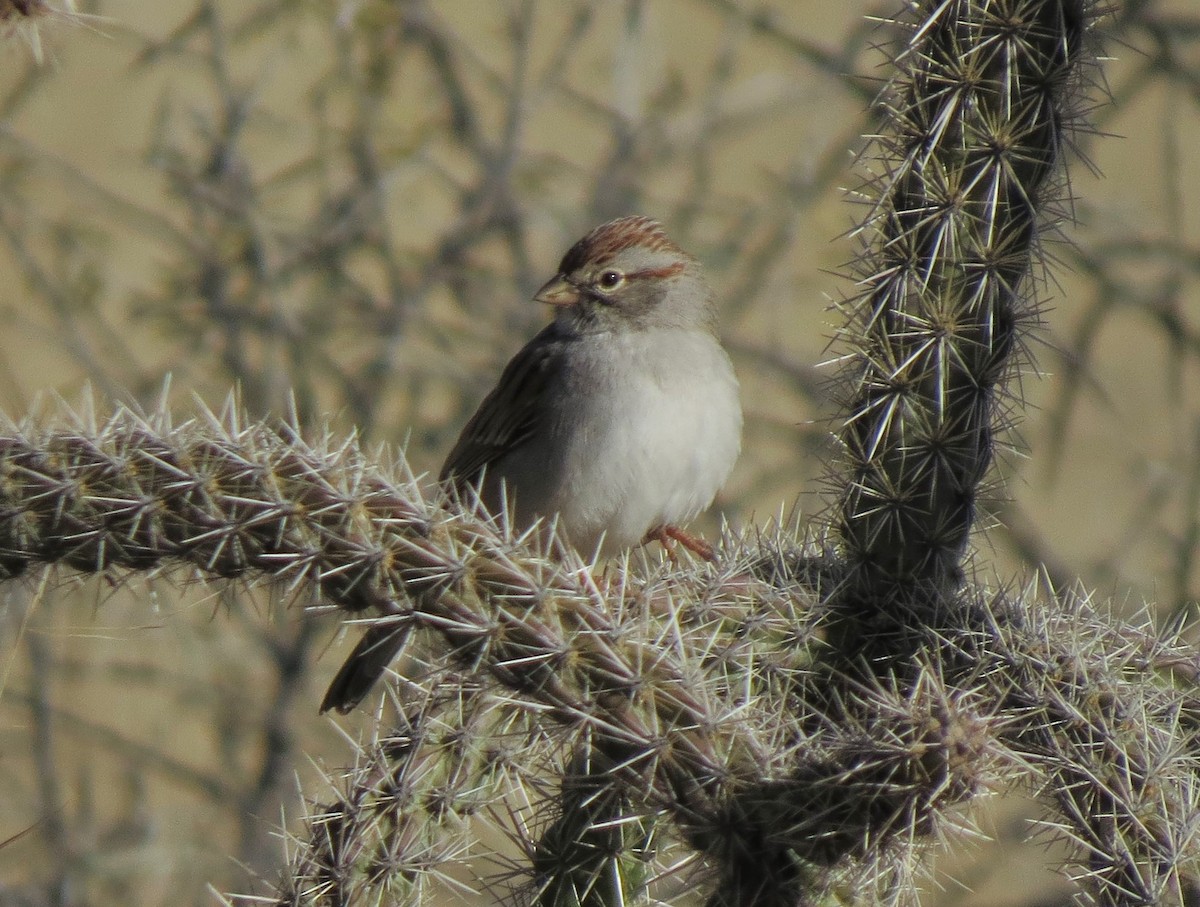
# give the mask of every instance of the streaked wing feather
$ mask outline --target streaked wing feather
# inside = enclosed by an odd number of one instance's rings
[[[542,398],[548,387],[556,380],[561,360],[562,344],[557,338],[556,324],[551,323],[518,352],[505,368],[497,384],[464,427],[457,441],[447,457],[439,476],[440,482],[451,478],[459,489],[476,480],[482,470],[495,464],[499,458],[521,446],[536,432],[544,410]]]

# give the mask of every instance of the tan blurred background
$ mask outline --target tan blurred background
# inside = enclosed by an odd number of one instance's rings
[[[874,45],[893,36],[869,19],[891,7],[810,1],[634,0],[428,3],[102,0],[81,23],[44,19],[40,67],[18,34],[3,44],[0,69],[0,405],[11,418],[86,406],[88,384],[100,419],[115,399],[154,409],[170,374],[166,405],[181,420],[222,404],[235,384],[251,417],[279,416],[294,405],[303,425],[406,447],[414,470],[432,470],[502,364],[545,317],[527,298],[573,240],[596,222],[635,210],[655,215],[709,267],[723,303],[723,327],[743,384],[747,421],[743,457],[718,509],[738,528],[791,512],[818,513],[830,410],[821,391],[837,316],[829,304],[852,290],[837,273],[856,252],[845,190],[863,182],[852,156],[873,127],[867,104],[889,71]],[[193,583],[185,573],[93,580],[55,572],[0,587],[0,842],[0,905],[209,903],[208,885],[244,893],[275,879],[287,848],[279,829],[298,831],[302,800],[326,797],[323,775],[354,758],[346,739],[369,733],[370,711],[334,721],[315,715],[322,688],[348,647],[333,616],[305,615],[312,598]],[[1163,619],[1187,612],[1200,594],[1200,85],[1199,9],[1180,1],[1135,4],[1114,14],[1091,121],[1071,170],[1073,246],[1047,237],[1046,328],[1028,340],[1034,360],[1013,392],[1022,418],[995,497],[995,524],[979,541],[979,571],[998,585],[1030,582],[1041,561],[1056,584],[1076,579],[1122,610],[1151,604]],[[993,842],[975,843],[942,860],[925,904],[1055,904],[1067,891],[1040,846],[1023,846],[1030,810],[1010,803],[981,820]]]

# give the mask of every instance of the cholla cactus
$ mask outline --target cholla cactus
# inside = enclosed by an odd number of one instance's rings
[[[399,464],[375,464],[352,443],[305,442],[293,431],[240,421],[235,411],[182,424],[120,410],[104,423],[10,426],[0,437],[0,572],[10,578],[48,562],[90,572],[156,569],[179,562],[202,575],[309,584],[346,613],[385,621],[408,634],[402,678],[390,692],[399,721],[368,746],[331,801],[312,809],[276,898],[280,904],[431,903],[465,882],[456,862],[495,843],[494,825],[516,843],[492,879],[544,904],[622,904],[641,897],[722,905],[787,905],[908,899],[922,847],[961,821],[967,800],[1025,775],[1058,811],[1087,888],[1099,904],[1155,904],[1195,898],[1198,657],[1191,648],[1143,623],[1118,624],[1080,595],[984,590],[967,569],[969,533],[1011,397],[1004,396],[1031,321],[1039,237],[1062,203],[1062,165],[1097,11],[1085,0],[951,0],[915,9],[883,105],[885,131],[873,147],[859,295],[846,303],[843,460],[834,470],[835,506],[817,539],[784,528],[727,538],[717,567],[625,564],[602,574],[546,537],[513,538],[486,515],[428,495]]]

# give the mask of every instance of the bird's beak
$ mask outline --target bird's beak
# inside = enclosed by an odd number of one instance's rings
[[[569,306],[578,303],[581,297],[579,289],[568,281],[564,275],[558,274],[542,286],[533,297],[535,301],[557,306]]]

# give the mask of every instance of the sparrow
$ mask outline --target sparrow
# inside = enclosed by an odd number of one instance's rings
[[[490,514],[506,509],[514,529],[554,523],[560,536],[582,554],[600,559],[653,539],[669,549],[675,540],[707,560],[714,559],[711,547],[677,527],[705,511],[725,482],[740,451],[742,416],[738,384],[730,359],[718,340],[714,297],[699,262],[673,242],[656,220],[630,215],[598,226],[567,250],[556,273],[533,297],[553,308],[554,318],[515,355],[464,428],[443,464],[438,480],[463,501],[476,497]],[[320,707],[346,713],[360,702],[406,642],[408,625],[370,627],[332,682]]]

